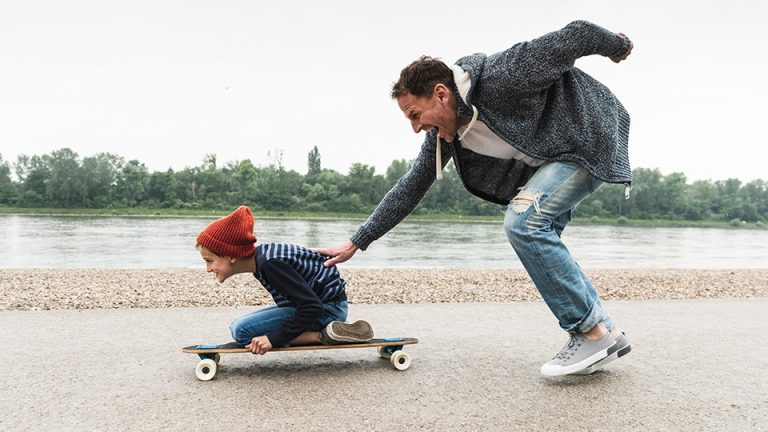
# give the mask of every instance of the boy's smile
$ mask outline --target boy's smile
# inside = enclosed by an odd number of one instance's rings
[[[206,264],[206,271],[214,273],[216,279],[219,283],[223,283],[224,281],[235,273],[233,266],[235,259],[228,257],[219,256],[203,246],[199,246],[199,251]]]

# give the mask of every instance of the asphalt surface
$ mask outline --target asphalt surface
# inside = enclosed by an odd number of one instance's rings
[[[350,320],[364,318],[373,324],[377,337],[409,336],[421,339],[419,344],[406,347],[414,362],[407,371],[397,371],[371,349],[282,352],[259,357],[248,354],[223,355],[218,375],[208,383],[195,379],[196,356],[180,352],[186,344],[228,342],[228,322],[249,308],[207,308],[0,312],[0,430],[16,431],[123,430],[332,430],[336,431],[399,430],[515,430],[538,431],[701,430],[768,431],[768,347],[766,343],[768,299],[606,302],[607,308],[631,338],[633,351],[594,376],[540,377],[538,367],[553,356],[567,340],[543,303],[499,303],[388,305],[351,305]]]

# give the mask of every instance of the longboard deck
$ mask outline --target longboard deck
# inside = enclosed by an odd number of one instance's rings
[[[270,351],[298,351],[377,347],[379,356],[389,360],[396,369],[402,371],[408,369],[411,363],[411,356],[402,350],[404,346],[418,343],[418,339],[412,338],[391,338],[389,339],[372,339],[366,342],[335,345],[300,345],[274,348]],[[216,374],[221,355],[225,353],[250,353],[244,346],[234,342],[220,345],[194,345],[182,348],[182,352],[196,354],[201,358],[195,370],[196,377],[203,381],[211,380]]]
[[[388,346],[401,346],[419,343],[417,338],[391,338],[389,339],[372,339],[366,342],[332,345],[299,345],[273,348],[270,352],[289,351],[315,350],[332,349],[355,348],[385,347]],[[233,353],[246,353],[251,352],[236,342],[231,342],[226,344],[216,345],[194,345],[181,348],[184,353],[200,354]]]

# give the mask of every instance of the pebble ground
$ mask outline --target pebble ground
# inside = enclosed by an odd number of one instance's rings
[[[0,269],[0,310],[106,309],[243,306],[272,304],[272,300],[254,277],[246,274],[237,275],[220,284],[210,275],[199,269],[152,269],[130,270],[97,269]],[[340,270],[347,283],[347,293],[351,304],[405,304],[539,301],[540,297],[525,270],[500,270],[421,268],[416,269],[392,268],[351,268]],[[715,298],[745,298],[768,297],[768,269],[700,270],[674,269],[594,269],[585,271],[604,300],[661,300]]]

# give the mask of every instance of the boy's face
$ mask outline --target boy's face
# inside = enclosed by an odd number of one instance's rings
[[[206,263],[206,272],[214,272],[216,278],[219,283],[223,283],[228,278],[234,274],[233,264],[236,260],[234,258],[218,256],[203,246],[199,246],[199,251],[203,259]]]

